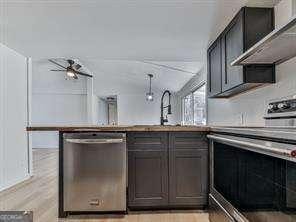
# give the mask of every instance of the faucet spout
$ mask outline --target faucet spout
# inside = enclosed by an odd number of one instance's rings
[[[166,117],[165,119],[164,116],[164,109],[167,109],[167,114],[168,115],[172,114],[171,105],[171,94],[169,90],[165,90],[163,94],[162,93],[161,102],[161,111],[160,124],[163,125],[164,125],[165,122],[168,122],[167,116]],[[167,93],[169,97],[169,104],[166,106],[164,106],[164,97]]]

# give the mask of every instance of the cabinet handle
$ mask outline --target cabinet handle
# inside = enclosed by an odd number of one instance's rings
[[[227,48],[226,41],[226,37],[223,38],[224,44],[224,58],[225,56],[224,61],[224,66],[225,80],[225,84],[229,83],[228,82],[227,66],[227,54],[226,52]]]
[[[98,199],[94,199],[92,200],[91,200],[89,204],[92,205],[100,205],[100,203]]]
[[[80,144],[107,144],[118,143],[122,143],[125,141],[122,139],[66,139],[66,142]]]

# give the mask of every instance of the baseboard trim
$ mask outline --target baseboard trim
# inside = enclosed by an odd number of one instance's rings
[[[0,187],[0,193],[1,191],[0,195],[4,194],[4,193],[8,192],[12,189],[15,189],[29,182],[31,178],[32,180],[33,176],[28,174],[29,175],[27,175],[22,179],[18,181],[7,185],[2,187]]]

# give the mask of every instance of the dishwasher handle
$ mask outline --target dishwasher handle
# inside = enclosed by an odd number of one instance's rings
[[[106,144],[123,143],[124,141],[124,139],[120,138],[114,138],[110,139],[66,139],[66,142],[70,143],[81,144]]]

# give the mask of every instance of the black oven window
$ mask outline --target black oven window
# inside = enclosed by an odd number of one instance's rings
[[[249,151],[244,150],[219,143],[214,143],[214,188],[227,200],[235,207],[239,209],[250,221],[259,222],[268,221],[273,222],[282,221],[296,222],[296,163],[269,156]]]
[[[215,189],[223,195],[230,202],[235,205],[237,204],[238,188],[238,183],[239,177],[238,179],[239,172],[238,163],[238,159],[236,151],[238,149],[227,146],[223,145],[225,144],[215,143],[214,146],[214,185]]]

